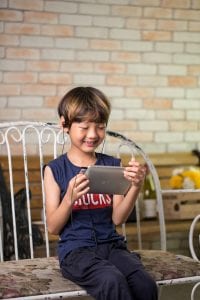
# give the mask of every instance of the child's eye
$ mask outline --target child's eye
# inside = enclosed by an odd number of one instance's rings
[[[87,127],[80,126],[79,128],[86,130],[89,128]]]
[[[98,128],[101,129],[105,129],[107,127],[104,125],[98,125]]]

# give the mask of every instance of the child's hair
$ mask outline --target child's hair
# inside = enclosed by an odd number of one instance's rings
[[[76,87],[67,92],[61,100],[58,106],[58,113],[60,117],[63,115],[65,122],[63,126],[70,128],[73,122],[82,122],[87,121],[99,123],[107,123],[109,118],[111,107],[109,101],[105,95],[99,90],[93,87]]]

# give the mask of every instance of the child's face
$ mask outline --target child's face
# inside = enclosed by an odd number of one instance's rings
[[[106,124],[104,123],[98,123],[87,121],[83,121],[85,122],[73,122],[69,130],[69,133],[72,147],[74,146],[84,152],[94,152],[97,147],[101,144],[105,136],[106,128]]]

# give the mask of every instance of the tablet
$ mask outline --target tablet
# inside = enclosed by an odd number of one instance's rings
[[[123,167],[113,166],[92,165],[87,168],[85,172],[86,175],[89,179],[89,186],[90,188],[89,193],[104,194],[117,194],[122,195],[126,194],[126,193],[130,187],[131,183],[124,176],[124,172],[123,174],[124,169]]]

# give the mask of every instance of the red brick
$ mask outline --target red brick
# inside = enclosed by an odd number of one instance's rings
[[[110,73],[114,73],[118,72],[119,73],[124,73],[125,70],[125,66],[123,64],[111,63],[96,63],[94,66],[95,71],[98,72]]]
[[[10,83],[29,83],[36,82],[37,80],[37,75],[36,73],[28,72],[6,72],[4,75],[4,81]]]
[[[154,95],[154,89],[152,88],[144,88],[146,87],[142,88],[132,87],[131,88],[127,88],[126,95],[126,96],[131,97],[148,98],[153,97]]]
[[[189,8],[190,6],[190,2],[192,1],[188,0],[162,0],[161,3],[162,6],[164,7],[179,8]]]
[[[19,85],[5,84],[0,84],[0,96],[8,96],[19,95],[20,93],[20,89]]]
[[[165,31],[144,31],[142,34],[142,38],[143,40],[156,41],[168,41],[172,39],[172,37],[171,32]]]
[[[56,86],[52,85],[36,84],[26,84],[21,87],[21,91],[22,95],[39,95],[48,96],[55,95],[56,93]]]
[[[61,98],[62,97],[56,96],[51,96],[49,97],[45,97],[44,102],[44,107],[50,108],[54,108],[56,109]]]
[[[132,52],[124,51],[125,52],[120,51],[122,52],[118,51],[120,52],[113,52],[111,56],[111,60],[113,61],[130,62],[141,62],[141,54]]]
[[[11,22],[18,21],[22,21],[23,19],[23,13],[21,12],[12,10],[0,9],[0,20],[3,21],[13,21]]]
[[[6,45],[4,46],[9,45],[18,45],[19,43],[19,38],[16,36],[12,35],[0,34],[0,45],[2,46]]]
[[[39,59],[40,55],[40,51],[37,49],[21,48],[8,48],[6,51],[6,57],[9,58],[18,59],[16,58],[23,59]]]
[[[198,65],[191,65],[189,66],[188,67],[188,73],[189,75],[200,76],[200,66]]]
[[[27,69],[29,69],[33,71],[58,71],[59,67],[59,62],[49,61],[36,61],[30,62],[32,61],[28,62],[27,63]]]
[[[32,35],[36,35],[40,34],[40,26],[35,24],[21,23],[9,23],[5,24],[5,33],[16,34]]]
[[[196,87],[197,85],[197,79],[196,77],[188,76],[169,76],[168,78],[169,86],[173,86],[188,87]]]
[[[120,49],[120,41],[106,40],[97,40],[95,39],[90,41],[91,49],[96,49],[113,50]]]
[[[74,34],[74,28],[72,26],[62,25],[43,25],[41,28],[41,33],[42,35],[55,36],[57,37],[62,36],[68,37],[69,36],[73,36]]]
[[[136,85],[136,78],[135,76],[119,75],[111,75],[109,76],[108,76],[106,81],[108,85],[112,85],[127,86],[131,86]]]
[[[153,110],[160,109],[171,109],[172,107],[172,101],[170,99],[166,99],[162,98],[162,99],[153,98],[151,99],[144,99],[143,102],[143,107],[147,109],[155,109]]]
[[[39,82],[43,84],[53,84],[57,85],[64,84],[71,84],[72,82],[72,76],[68,74],[51,73],[43,73],[39,75]]]
[[[45,23],[50,24],[54,24],[58,23],[58,15],[53,13],[41,12],[25,12],[24,15],[24,20],[25,22],[29,22],[45,24]]]
[[[43,1],[39,0],[30,1],[24,0],[9,0],[9,7],[13,9],[30,10],[42,10],[43,8]]]

